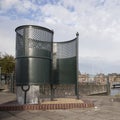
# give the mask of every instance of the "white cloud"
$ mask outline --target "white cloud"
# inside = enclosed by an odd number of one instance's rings
[[[112,61],[120,60],[120,55],[119,53],[120,49],[119,44],[120,46],[120,33],[119,35],[120,28],[119,23],[120,25],[120,1],[118,0],[68,0],[70,1],[65,0],[53,1],[54,4],[51,4],[49,0],[47,4],[42,4],[36,4],[35,0],[28,1],[30,0],[1,0],[0,5],[2,16],[0,16],[0,32],[3,34],[0,34],[0,46],[1,44],[0,50],[8,52],[14,53],[14,45],[15,35],[14,28],[22,24],[34,24],[42,26],[47,27],[54,30],[54,40],[57,41],[69,40],[75,37],[75,32],[79,32],[80,37],[79,52],[80,53],[79,57],[85,57],[87,60],[86,56],[93,57],[96,59],[96,57],[104,58],[105,61]],[[14,7],[15,13],[15,14],[19,16],[15,19],[13,17],[11,20],[10,16],[4,17],[2,17],[6,15],[4,13],[8,14],[10,9],[11,11]],[[31,15],[33,19],[29,19],[29,15]],[[30,12],[34,10],[34,13]],[[28,17],[28,19],[24,18]],[[7,36],[10,35],[9,37]],[[4,38],[4,43],[3,41]]]
[[[16,36],[15,38],[16,33],[15,32],[15,28],[21,25],[30,24],[38,24],[34,21],[25,19],[18,19],[12,20],[8,17],[3,17],[3,16],[1,17],[0,15],[0,21],[1,19],[0,26],[1,26],[0,29],[0,34],[1,32],[0,37],[0,52],[4,52],[3,53],[5,52],[9,54],[15,55],[15,42]]]
[[[54,20],[56,21],[54,22],[60,24],[58,23],[62,24],[60,23],[65,24],[73,24],[75,22],[76,18],[75,17],[76,15],[73,11],[72,14],[69,10],[64,7],[60,5],[57,6],[55,5],[48,4],[46,5],[42,7],[41,6],[41,11],[43,15],[44,13],[44,17],[50,18],[49,17]]]
[[[15,11],[19,13],[16,14],[20,13],[25,14],[31,11],[28,10],[33,10],[34,11],[39,7],[31,2],[32,1],[26,0],[1,0],[0,2],[0,6],[3,13],[8,11],[12,9],[17,10]]]
[[[21,13],[25,13],[30,12],[30,10],[36,11],[38,7],[38,6],[29,1],[25,0],[27,1],[22,0],[24,1],[18,2],[19,3],[15,5],[17,6],[15,7],[18,12]]]
[[[10,9],[16,4],[20,1],[16,0],[1,0],[0,3],[0,5],[1,9],[5,10],[9,10]]]

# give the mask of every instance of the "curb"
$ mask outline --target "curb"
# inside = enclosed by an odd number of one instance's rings
[[[31,110],[53,110],[62,109],[66,109],[81,108],[89,108],[94,107],[94,104],[92,103],[66,103],[64,104],[36,104],[32,105],[34,104],[19,105],[0,105],[0,111],[16,111]]]

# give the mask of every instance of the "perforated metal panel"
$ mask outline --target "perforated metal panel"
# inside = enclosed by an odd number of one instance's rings
[[[77,38],[74,39],[70,41],[64,42],[58,42],[54,43],[53,48],[53,83],[60,84],[75,84],[77,80],[77,74],[76,76],[77,72]]]
[[[44,57],[48,57],[51,58],[52,45],[53,37],[53,31],[51,31],[48,29],[42,27],[36,26],[21,26],[16,29],[16,57],[31,56],[38,57],[40,56],[41,58],[41,54]],[[41,53],[40,51],[44,51],[44,53],[42,54]],[[46,53],[44,56],[45,51]],[[46,55],[47,53],[47,56]]]
[[[75,57],[77,53],[76,52],[76,39],[73,40],[65,42],[60,42],[56,43],[57,45],[57,58],[59,59],[68,58]]]
[[[43,27],[30,25],[24,25],[26,26],[21,26],[15,29],[16,33],[16,84],[18,85],[37,84],[49,83],[50,82],[51,74],[51,65],[52,55],[53,37],[53,31]]]

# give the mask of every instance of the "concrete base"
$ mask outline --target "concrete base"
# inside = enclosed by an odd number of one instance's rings
[[[39,86],[37,85],[30,85],[30,87],[28,91],[26,93],[26,104],[38,104],[39,102]],[[25,96],[25,91],[23,91],[28,89],[28,86],[23,86],[23,90],[21,86],[16,86],[16,94],[17,102],[22,105],[24,104]]]

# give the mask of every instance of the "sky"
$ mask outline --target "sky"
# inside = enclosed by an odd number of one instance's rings
[[[119,55],[120,47],[120,0],[0,0],[0,53],[7,53],[15,56],[15,38],[16,40],[15,28],[22,25],[36,25],[46,27],[54,31],[54,41],[65,41],[70,40],[76,37],[76,33],[79,32],[79,68],[81,73],[88,73],[92,74],[103,73],[107,74],[110,73],[120,73],[120,53]]]

